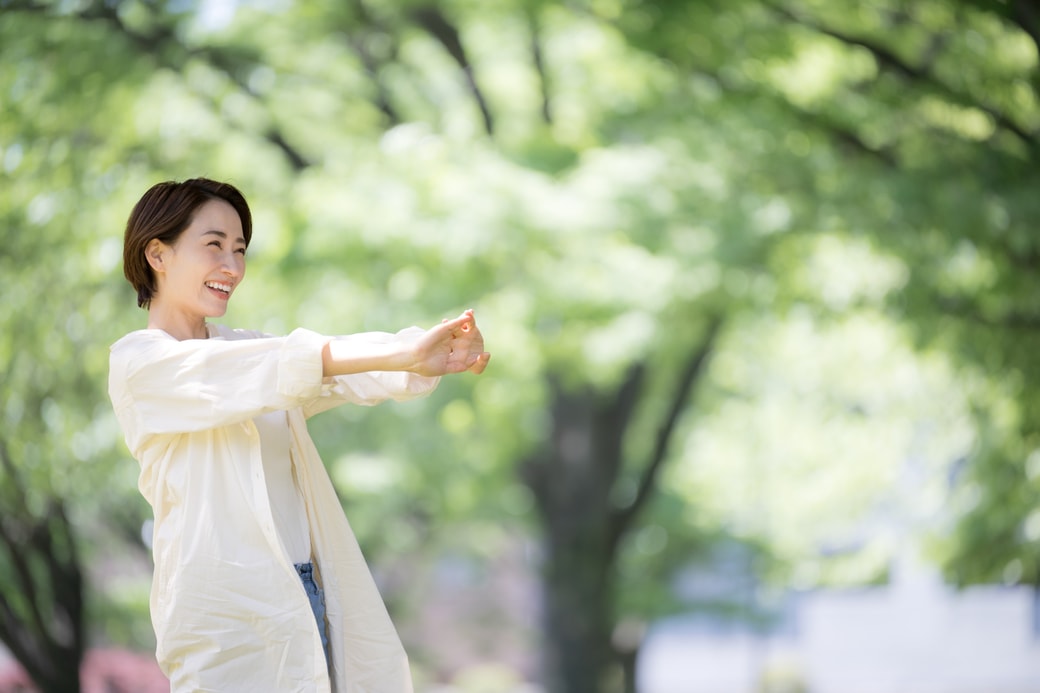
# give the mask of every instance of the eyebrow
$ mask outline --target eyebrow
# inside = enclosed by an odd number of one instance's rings
[[[214,229],[203,232],[202,236],[210,235],[214,235],[218,236],[223,239],[227,239],[228,235],[224,231]],[[246,244],[244,238],[240,237],[235,240],[244,245]]]

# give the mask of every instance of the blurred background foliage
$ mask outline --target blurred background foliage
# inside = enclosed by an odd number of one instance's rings
[[[47,664],[99,643],[149,649],[148,556],[140,532],[149,515],[106,397],[107,345],[145,322],[121,273],[121,227],[136,198],[155,181],[203,175],[232,182],[247,193],[257,221],[248,276],[225,322],[280,333],[301,325],[330,334],[428,324],[472,306],[495,354],[486,376],[447,380],[430,400],[369,410],[345,409],[317,418],[312,429],[410,650],[420,684],[452,679],[466,660],[439,651],[449,639],[473,661],[505,661],[553,693],[622,690],[630,680],[641,628],[657,617],[698,608],[768,621],[773,597],[785,590],[884,582],[899,554],[919,551],[955,584],[1040,582],[1040,354],[1037,53],[1040,13],[1031,2],[1011,0],[767,0],[624,2],[613,0],[350,0],[0,0],[0,312],[3,640],[47,690],[72,690]],[[538,583],[536,601],[511,607],[503,591],[481,592],[503,566]],[[701,599],[682,586],[704,571],[721,573],[737,592]],[[472,617],[449,612],[450,639],[428,622],[439,601],[488,604]]]

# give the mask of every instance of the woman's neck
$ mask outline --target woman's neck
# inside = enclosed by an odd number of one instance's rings
[[[148,329],[160,329],[180,341],[191,339],[208,339],[208,332],[204,318],[179,314],[166,310],[164,306],[153,301],[149,308]]]

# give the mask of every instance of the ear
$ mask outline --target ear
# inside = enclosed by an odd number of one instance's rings
[[[159,272],[164,270],[164,253],[168,250],[168,246],[158,239],[150,240],[145,249],[145,256],[148,263],[153,271]]]

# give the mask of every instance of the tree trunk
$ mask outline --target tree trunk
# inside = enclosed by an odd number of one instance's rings
[[[610,571],[599,551],[575,542],[560,542],[552,550],[545,567],[544,584],[544,631],[546,646],[544,662],[548,693],[602,693],[614,663],[611,641],[613,615]]]
[[[588,389],[568,393],[558,382],[554,382],[553,429],[546,450],[525,466],[526,481],[535,493],[544,527],[546,555],[543,570],[544,679],[548,693],[603,693],[605,680],[614,665],[611,641],[613,622],[613,583],[616,542],[611,536],[613,510],[610,497],[621,466],[621,437],[635,397],[631,387],[622,386],[618,392],[603,394]],[[629,378],[632,384],[639,376]]]
[[[0,638],[42,693],[80,693],[79,669],[84,649],[83,580],[75,537],[60,498],[49,498],[41,512],[32,513],[27,502],[27,487],[0,440],[0,464],[3,482],[0,497],[0,575],[4,576],[3,589],[0,593]]]
[[[634,662],[624,661],[634,656],[631,646],[614,648],[617,561],[619,545],[655,492],[661,468],[667,458],[668,442],[713,349],[722,321],[710,319],[700,341],[677,371],[673,391],[657,428],[652,449],[639,467],[640,477],[635,501],[619,507],[614,491],[626,467],[623,457],[623,442],[642,392],[646,369],[641,363],[633,367],[615,391],[603,392],[588,387],[568,389],[559,378],[549,378],[552,395],[552,432],[545,446],[522,466],[522,475],[535,496],[543,526],[546,553],[543,569],[544,681],[547,693],[620,693],[632,685],[625,680],[634,676]]]

